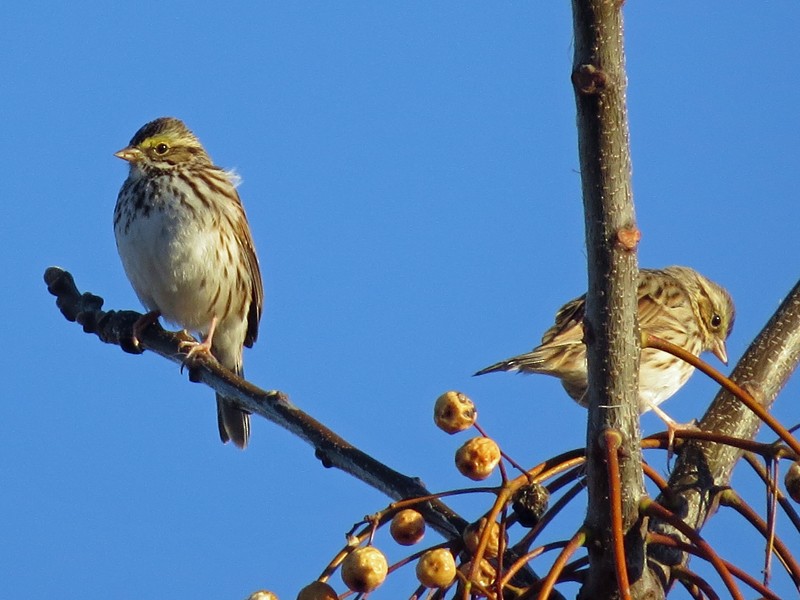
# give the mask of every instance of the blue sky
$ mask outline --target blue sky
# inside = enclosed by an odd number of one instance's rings
[[[260,342],[244,356],[247,374],[257,386],[283,390],[302,408],[378,459],[441,490],[466,485],[452,467],[454,449],[464,440],[439,433],[431,423],[432,401],[447,388],[465,390],[478,404],[481,422],[519,462],[529,465],[584,442],[584,414],[552,379],[501,374],[472,379],[472,371],[533,347],[561,304],[584,291],[586,275],[573,97],[569,79],[572,51],[569,3],[319,2],[216,6],[206,2],[55,5],[35,2],[5,5],[0,56],[4,204],[2,265],[7,292],[0,297],[6,365],[3,392],[7,432],[0,443],[0,510],[5,516],[0,552],[0,598],[241,598],[264,586],[289,599],[323,569],[354,522],[386,505],[386,498],[342,474],[321,468],[308,447],[274,425],[255,419],[250,449],[243,453],[218,443],[212,391],[187,382],[174,365],[149,354],[137,358],[100,343],[60,317],[42,282],[43,270],[54,263],[72,271],[80,288],[104,296],[107,308],[140,308],[116,254],[110,217],[127,167],[114,155],[144,122],[162,115],[180,116],[194,130],[219,165],[236,168],[264,274],[266,297]],[[792,70],[800,6],[793,3],[674,3],[629,2],[625,10],[635,202],[642,235],[641,266],[691,265],[730,289],[739,310],[728,353],[734,363],[798,278],[798,81]],[[721,515],[704,532],[732,561],[761,556],[761,548],[736,518]],[[678,421],[700,416],[715,389],[697,375],[665,407]],[[795,380],[780,397],[775,413],[789,425],[798,421]],[[410,572],[396,576],[379,597],[407,597],[414,588]],[[734,480],[760,510],[764,497],[742,470]],[[455,502],[468,519],[480,515],[481,503]],[[658,419],[645,415],[645,432],[661,430]],[[791,595],[786,579],[776,574],[776,591]],[[554,537],[573,534],[564,522]],[[664,472],[663,455],[650,458]]]

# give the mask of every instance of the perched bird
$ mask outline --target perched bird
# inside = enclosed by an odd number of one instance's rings
[[[705,351],[712,351],[723,363],[727,364],[726,340],[733,327],[735,312],[733,301],[726,290],[690,268],[673,266],[660,270],[641,269],[639,273],[638,292],[638,317],[641,330],[666,340],[698,356]],[[475,375],[498,371],[512,371],[547,374],[559,378],[570,397],[583,406],[588,405],[585,396],[588,385],[583,323],[585,306],[585,295],[570,301],[557,312],[554,325],[544,333],[541,344],[529,352],[500,362],[478,371]],[[695,367],[670,354],[653,348],[644,348],[640,355],[639,389],[640,412],[653,410],[670,426],[676,423],[657,406],[679,391],[693,372]]]
[[[199,336],[204,342],[190,344],[187,358],[208,351],[224,366],[242,376],[243,346],[251,347],[256,340],[262,310],[263,292],[260,270],[247,218],[236,188],[238,177],[214,164],[195,135],[179,119],[166,117],[147,123],[136,132],[129,145],[114,155],[129,163],[129,173],[120,190],[114,212],[114,229],[118,251],[128,278],[152,320],[160,316]],[[246,448],[250,430],[249,415],[218,393],[217,404],[219,435],[223,442],[231,441],[240,448]]]

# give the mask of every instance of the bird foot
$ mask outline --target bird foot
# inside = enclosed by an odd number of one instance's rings
[[[207,340],[200,342],[187,340],[180,342],[179,349],[186,354],[184,361],[186,363],[191,362],[201,355],[213,356],[211,353],[211,343]]]
[[[674,421],[668,422],[664,421],[667,427],[668,441],[668,462],[670,461],[674,453],[675,443],[675,437],[676,433],[681,433],[691,431],[699,431],[696,420],[692,420],[691,422],[685,423],[678,423]]]
[[[181,370],[182,371],[184,367],[189,366],[200,356],[205,356],[208,358],[214,358],[211,351],[213,338],[217,323],[217,318],[214,317],[209,328],[209,332],[201,343],[194,340],[187,340],[180,342],[179,347],[181,351],[186,353]]]
[[[668,442],[667,451],[667,462],[669,463],[673,457],[675,445],[675,437],[676,433],[688,431],[697,431],[698,429],[696,420],[686,423],[678,423],[656,405],[651,405],[650,408],[665,423],[667,430],[667,438]]]

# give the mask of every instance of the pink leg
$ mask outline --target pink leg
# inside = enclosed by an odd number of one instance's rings
[[[189,341],[180,342],[180,349],[187,352],[186,353],[185,363],[191,360],[196,356],[200,354],[206,354],[212,357],[211,350],[213,337],[217,324],[217,317],[214,316],[210,325],[209,330],[203,342]]]
[[[697,430],[695,423],[678,423],[657,406],[655,405],[650,405],[651,410],[664,421],[667,428],[668,436],[668,460],[671,459],[673,452],[675,433],[684,430]]]

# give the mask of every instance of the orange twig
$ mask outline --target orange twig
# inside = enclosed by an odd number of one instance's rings
[[[655,483],[661,493],[669,486],[667,482],[656,470],[644,461],[642,464],[643,471],[646,476]]]
[[[562,548],[568,543],[564,541],[559,541],[543,545],[538,547],[522,556],[504,572],[503,576],[500,580],[501,585],[506,585],[520,569],[525,564],[544,553],[555,549]]]
[[[683,565],[676,565],[672,567],[672,571],[676,578],[687,586],[694,586],[700,590],[707,596],[709,600],[719,600],[719,597],[709,583],[695,572],[690,570]],[[687,590],[693,597],[702,599],[702,594],[694,592],[687,587]]]
[[[552,591],[570,557],[585,543],[587,536],[587,531],[582,527],[569,541],[557,558],[548,573],[537,596],[537,600],[546,600]]]
[[[776,534],[775,530],[776,524],[777,500],[777,495],[772,491],[776,488],[779,472],[779,460],[768,459],[768,464],[770,467],[771,480],[775,484],[766,486],[767,504],[767,527],[768,531],[767,540],[767,546],[765,555],[764,578],[764,584],[768,585],[771,572],[772,556],[776,542]],[[787,559],[791,558],[787,548]],[[797,579],[795,579],[795,585],[797,585]],[[782,562],[785,559],[781,558]],[[785,562],[784,565],[788,567]]]
[[[774,553],[784,566],[796,586],[800,586],[800,567],[787,547],[780,538],[775,535],[773,526],[775,521],[766,522],[731,488],[721,493],[719,497],[720,504],[732,508],[748,521],[767,541],[767,550],[770,556]],[[769,581],[765,580],[763,584],[767,585]]]
[[[780,505],[783,509],[786,516],[798,531],[800,531],[800,517],[792,504],[788,499],[769,477],[766,471],[752,453],[745,452],[743,458],[756,474],[766,485],[770,487],[777,498]]]
[[[738,587],[732,578],[730,570],[709,544],[700,536],[696,530],[688,525],[659,503],[649,498],[644,498],[640,503],[640,512],[645,515],[658,518],[670,524],[688,538],[700,552],[697,552],[712,564],[732,596],[736,600],[744,600]]]
[[[772,457],[785,459],[796,460],[800,457],[787,447],[771,443],[763,443],[732,436],[726,435],[711,431],[690,429],[680,429],[675,431],[675,438],[683,440],[693,439],[707,441],[726,445],[740,449],[747,452],[752,452],[765,457]],[[664,449],[668,447],[668,432],[660,432],[642,439],[641,449]]]
[[[602,434],[608,475],[609,497],[611,516],[611,530],[617,583],[622,600],[631,600],[631,593],[627,570],[625,555],[623,523],[622,514],[622,498],[618,454],[622,441],[621,435],[616,430],[605,430]]]
[[[800,443],[748,392],[712,367],[686,350],[649,333],[643,333],[642,347],[656,348],[674,355],[694,366],[703,372],[736,397],[752,411],[786,443],[796,454],[800,455]]]
[[[768,600],[781,600],[781,598],[750,575],[729,562],[723,560],[722,562],[729,573],[733,575]],[[679,540],[661,533],[649,532],[648,537],[649,543],[663,545],[676,548],[682,551],[706,559],[710,558],[701,549],[694,545]]]

